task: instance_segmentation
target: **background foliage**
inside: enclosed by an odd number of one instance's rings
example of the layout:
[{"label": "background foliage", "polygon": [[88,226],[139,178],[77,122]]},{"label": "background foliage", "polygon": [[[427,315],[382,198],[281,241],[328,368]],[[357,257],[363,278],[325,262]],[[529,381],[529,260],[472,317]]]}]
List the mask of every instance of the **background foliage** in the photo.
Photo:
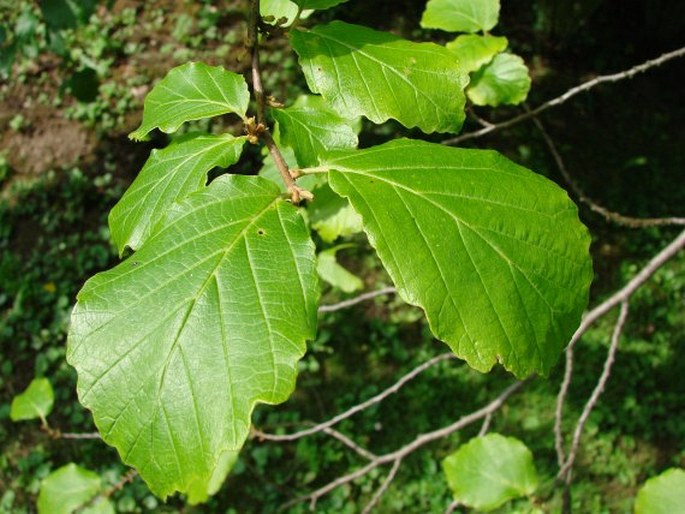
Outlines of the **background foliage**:
[{"label": "background foliage", "polygon": [[[242,51],[245,7],[242,2],[189,2],[179,1],[84,3],[77,11],[64,1],[58,15],[41,10],[32,1],[0,1],[0,185],[0,447],[0,512],[34,512],[41,480],[72,460],[102,477],[104,490],[119,482],[126,473],[115,452],[98,441],[53,439],[36,423],[10,421],[10,401],[37,376],[49,377],[55,391],[55,408],[48,422],[65,432],[92,432],[91,416],[76,402],[74,372],[64,362],[64,339],[73,298],[86,277],[116,262],[105,218],[152,148],[167,145],[160,135],[146,145],[128,143],[125,135],[138,125],[144,93],[173,66],[192,58],[242,71],[249,65]],[[573,507],[579,512],[625,512],[631,510],[636,491],[645,480],[670,467],[684,467],[685,390],[677,357],[685,345],[685,256],[670,261],[631,301],[631,316],[605,396],[591,416],[574,476]],[[600,88],[546,114],[544,121],[586,193],[611,209],[637,216],[685,215],[685,189],[682,184],[685,110],[680,98],[685,65],[679,60],[628,81]],[[620,70],[682,45],[683,19],[669,15],[661,3],[539,0],[529,3],[504,2],[496,35],[507,35],[510,48],[523,57],[534,75],[529,101],[532,107],[593,75]],[[289,429],[296,421],[325,419],[385,388],[399,376],[445,348],[432,340],[420,312],[387,297],[322,317],[318,335],[302,363],[296,394],[278,408],[261,407],[254,416],[255,425],[266,430]],[[110,494],[118,512],[273,512],[285,501],[343,473],[359,460],[334,440],[318,436],[286,445],[250,441],[223,490],[207,505],[191,508],[179,497],[162,506],[138,478]],[[418,433],[446,424],[496,395],[510,380],[501,370],[485,376],[451,360],[433,367],[399,394],[337,427],[379,453],[394,449]],[[581,207],[581,215],[592,231],[595,274],[592,303],[596,303],[631,277],[640,266],[677,233],[671,228],[652,228],[638,231],[617,227]],[[556,367],[549,381],[536,380],[493,419],[493,430],[520,438],[531,448],[542,483],[557,471],[551,429],[561,366]],[[439,462],[474,434],[476,429],[457,434],[409,457],[378,509],[382,512],[442,512],[452,497]],[[373,10],[355,0],[317,15],[322,22],[335,17],[396,32],[408,38],[448,42],[446,33],[419,29],[425,1],[378,2]],[[496,148],[517,162],[562,182],[543,140],[533,124],[521,124],[478,141],[479,146]],[[567,409],[578,415],[599,374],[613,320],[608,318],[586,335],[576,357],[576,372]],[[265,44],[266,88],[280,98],[295,98],[304,89],[304,77],[295,73],[295,56],[276,37]],[[334,492],[317,503],[320,512],[357,512],[383,477],[379,471]],[[391,284],[362,237],[339,254],[369,290]],[[361,132],[363,147],[406,133],[394,122]],[[542,511],[559,510],[560,498],[555,493],[536,499]],[[248,172],[255,169],[262,156],[252,149],[237,165]],[[494,120],[507,118],[517,110],[500,107],[477,112]],[[197,123],[202,128],[231,128],[232,118]],[[347,297],[338,289],[324,290],[324,304]],[[502,507],[502,512],[517,512],[515,503]],[[307,512],[306,504],[289,511]],[[333,246],[322,239],[320,249]],[[394,14],[378,20],[379,12]]]}]

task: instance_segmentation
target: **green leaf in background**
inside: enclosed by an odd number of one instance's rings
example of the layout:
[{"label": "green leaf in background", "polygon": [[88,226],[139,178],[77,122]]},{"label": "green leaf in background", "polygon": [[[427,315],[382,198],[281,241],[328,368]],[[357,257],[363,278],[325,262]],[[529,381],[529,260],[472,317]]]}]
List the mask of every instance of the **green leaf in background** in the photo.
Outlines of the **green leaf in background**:
[{"label": "green leaf in background", "polygon": [[[297,15],[299,8],[295,2],[288,0],[260,0],[260,13],[262,17],[273,17],[273,21],[266,21],[266,23],[274,24],[282,18],[286,18],[289,21],[282,26],[288,27],[292,23]],[[313,11],[311,10],[305,10],[300,14],[300,19],[304,19],[310,16]]]},{"label": "green leaf in background", "polygon": [[74,463],[70,463],[53,472],[42,481],[37,506],[39,514],[71,514],[77,511],[84,514],[114,514],[114,510],[110,502],[105,499],[97,500],[91,505],[84,509],[82,508],[90,503],[101,490],[101,477],[93,472],[78,466]]},{"label": "green leaf in background", "polygon": [[324,281],[346,293],[351,293],[363,289],[363,283],[361,279],[354,275],[338,263],[336,257],[337,251],[355,246],[351,244],[343,244],[323,251],[318,254],[317,269],[318,274]]},{"label": "green leaf in background", "polygon": [[456,500],[469,507],[484,511],[490,511],[515,498],[531,495],[537,487],[538,480],[531,452],[522,442],[514,438],[493,433],[473,439],[443,460],[443,467],[447,480]]},{"label": "green leaf in background", "polygon": [[124,462],[135,467],[154,493],[163,498],[175,491],[187,493],[191,504],[203,501],[219,488],[248,435],[252,411],[256,403],[278,404],[286,400],[294,388],[298,360],[305,352],[305,340],[315,337],[318,294],[314,247],[300,213],[282,198],[278,187],[261,177],[223,174],[206,187],[175,204],[143,247],[115,268],[92,277],[78,295],[68,338],[67,360],[78,371],[78,392],[81,403],[93,413],[94,420],[105,442],[117,448]]},{"label": "green leaf in background", "polygon": [[316,166],[319,162],[320,158],[328,154],[331,150],[340,149],[356,148],[358,141],[357,136],[350,123],[329,108],[320,97],[309,97],[309,99],[297,102],[291,107],[283,109],[272,109],[272,114],[277,123],[280,142],[294,149],[297,162],[300,167]]},{"label": "green leaf in background", "polygon": [[157,222],[162,218],[171,205],[205,186],[208,172],[216,166],[225,168],[237,162],[241,154],[246,137],[234,137],[228,134],[219,135],[193,134],[178,139],[162,150],[153,150],[144,167],[126,192],[109,214],[109,224],[112,237],[121,255],[127,246],[134,250],[139,248],[149,236]]},{"label": "green leaf in background", "polygon": [[466,72],[470,73],[491,62],[494,56],[507,48],[508,42],[507,37],[498,37],[487,35],[486,36],[467,34],[458,36],[455,40],[446,44],[446,48],[456,54],[462,67]]},{"label": "green leaf in background", "polygon": [[191,62],[172,69],[145,97],[143,119],[140,127],[128,136],[139,141],[155,128],[167,133],[175,132],[184,122],[206,118],[228,113],[235,113],[244,118],[249,104],[249,94],[246,82],[242,76],[226,70],[220,66],[211,66],[197,62]]},{"label": "green leaf in background", "polygon": [[308,31],[296,30],[291,33],[292,44],[299,57],[310,90],[321,95],[334,109],[347,118],[363,115],[378,124],[392,118],[409,128],[418,127],[425,132],[458,132],[463,123],[465,98],[463,91],[468,82],[468,77],[458,64],[450,50],[432,43],[413,43],[388,33],[375,31],[365,27],[335,21],[327,25],[319,25]]},{"label": "green leaf in background", "polygon": [[451,148],[443,145],[403,139],[364,150],[343,152],[328,161],[330,187],[346,198],[363,218],[364,229],[404,300],[424,308],[433,333],[451,347],[455,354],[480,371],[487,371],[498,361],[520,378],[535,372],[546,374],[555,363],[577,327],[587,303],[592,267],[588,250],[590,238],[566,192],[547,179],[515,164],[494,151]]},{"label": "green leaf in background", "polygon": [[500,0],[429,0],[421,20],[421,28],[440,29],[451,32],[470,32],[489,31],[497,24],[499,15],[500,5]]},{"label": "green leaf in background", "polygon": [[52,410],[54,402],[54,396],[52,387],[48,379],[44,378],[37,378],[32,381],[24,392],[14,397],[12,401],[10,412],[10,417],[12,421],[39,419],[44,422],[46,418]]},{"label": "green leaf in background", "polygon": [[648,480],[640,489],[637,495],[635,505],[635,514],[672,514],[685,512],[685,470],[678,468],[672,468]]},{"label": "green leaf in background", "polygon": [[474,74],[467,91],[470,100],[477,105],[487,105],[495,107],[502,104],[515,105],[523,102],[526,98],[531,85],[531,81],[527,67],[521,57],[507,53],[502,53],[495,56],[492,61]]},{"label": "green leaf in background", "polygon": [[295,3],[299,5],[303,9],[327,9],[340,4],[348,0],[294,0]]},{"label": "green leaf in background", "polygon": [[352,208],[347,199],[343,198],[337,194],[326,184],[316,189],[314,199],[308,207],[309,219],[312,227],[326,243],[331,243],[340,237],[346,237],[363,231],[362,217]]}]

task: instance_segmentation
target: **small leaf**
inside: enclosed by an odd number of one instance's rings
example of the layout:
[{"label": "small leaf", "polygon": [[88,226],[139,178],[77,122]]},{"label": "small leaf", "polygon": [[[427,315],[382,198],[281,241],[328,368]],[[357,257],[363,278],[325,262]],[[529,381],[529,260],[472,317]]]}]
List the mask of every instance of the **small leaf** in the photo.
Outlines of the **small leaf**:
[{"label": "small leaf", "polygon": [[497,24],[500,10],[500,0],[429,0],[421,20],[421,28],[440,29],[451,32],[468,32],[489,31]]},{"label": "small leaf", "polygon": [[[300,7],[294,2],[289,0],[260,0],[260,15],[263,17],[273,17],[273,21],[267,21],[267,23],[274,24],[282,18],[286,18],[288,20],[283,26],[288,27],[294,20]],[[305,10],[300,16],[301,20],[310,16],[313,11],[311,10]]]},{"label": "small leaf", "polygon": [[281,197],[278,187],[266,179],[252,176],[223,175],[201,190],[176,203],[141,248],[121,264],[90,279],[78,294],[68,338],[67,360],[78,371],[78,392],[81,403],[93,413],[94,420],[105,442],[116,447],[123,461],[135,467],[154,493],[163,498],[177,490],[188,494],[191,503],[203,501],[220,487],[248,435],[252,411],[257,403],[277,404],[286,400],[294,388],[298,361],[305,352],[305,341],[315,336],[318,294],[314,247],[299,211]]},{"label": "small leaf", "polygon": [[197,62],[190,62],[172,69],[147,95],[144,102],[143,120],[139,128],[129,135],[132,139],[140,140],[156,127],[167,133],[175,132],[184,122],[206,118],[228,113],[236,113],[244,119],[249,104],[249,94],[245,80],[242,76],[226,70],[220,66],[211,66]]},{"label": "small leaf", "polygon": [[588,249],[590,238],[566,192],[550,181],[511,162],[495,152],[455,148],[414,140],[396,140],[370,149],[342,152],[328,161],[329,183],[334,191],[347,198],[363,220],[365,231],[404,300],[424,308],[433,334],[448,344],[456,354],[478,370],[487,371],[498,361],[520,378],[535,372],[546,374],[555,363],[578,325],[587,302],[592,270]]},{"label": "small leaf", "polygon": [[294,0],[295,3],[299,5],[303,9],[327,9],[340,4],[348,0]]},{"label": "small leaf", "polygon": [[291,34],[292,44],[299,57],[310,90],[321,95],[342,116],[348,118],[363,115],[377,124],[392,118],[409,128],[418,127],[425,132],[458,132],[464,120],[464,89],[469,80],[450,51],[432,43],[414,43],[387,33],[375,31],[361,26],[335,21],[327,25],[316,26],[310,31],[296,30]]},{"label": "small leaf", "polygon": [[683,506],[685,506],[685,470],[678,468],[673,468],[667,470],[659,475],[648,480],[640,489],[636,498],[635,507],[635,514],[672,514],[683,511]]},{"label": "small leaf", "polygon": [[350,123],[328,108],[320,97],[311,97],[307,100],[286,109],[272,109],[272,114],[277,123],[280,142],[294,149],[298,166],[303,167],[316,166],[319,162],[320,158],[328,154],[331,150],[355,148],[358,143],[358,139]]},{"label": "small leaf", "polygon": [[[42,481],[37,506],[39,514],[71,514],[91,502],[101,490],[101,478],[95,473],[71,463],[53,472]],[[99,508],[99,510],[87,510],[96,514],[114,514],[112,506],[105,500],[100,500],[90,508]]]},{"label": "small leaf", "polygon": [[363,283],[361,279],[351,273],[337,262],[336,255],[339,250],[355,246],[350,244],[343,244],[323,251],[318,254],[317,271],[319,275],[323,280],[346,293],[350,293],[363,289]]},{"label": "small leaf", "polygon": [[502,104],[515,105],[523,102],[526,98],[531,85],[531,81],[527,67],[521,57],[507,53],[502,53],[495,56],[493,60],[474,74],[470,85],[467,91],[470,100],[477,105],[487,105],[495,107]]},{"label": "small leaf", "polygon": [[470,73],[491,62],[494,56],[507,48],[508,42],[507,37],[498,37],[487,35],[484,36],[467,34],[458,36],[454,41],[446,44],[446,48],[456,54],[462,67],[466,72]]},{"label": "small leaf", "polygon": [[[345,237],[362,232],[363,228],[361,216],[355,211],[346,199],[333,192],[327,184],[315,189],[315,197],[308,207],[309,217],[312,227],[326,243],[331,243],[340,237]],[[317,174],[307,176],[322,176]]]},{"label": "small leaf", "polygon": [[153,150],[143,168],[129,188],[109,214],[109,224],[112,237],[121,255],[127,246],[134,250],[139,248],[149,236],[156,223],[163,217],[172,204],[179,201],[191,193],[203,188],[207,181],[207,173],[216,166],[225,168],[237,162],[247,137],[234,137],[228,134],[219,135],[195,134],[182,137],[161,150]]},{"label": "small leaf", "polygon": [[32,381],[24,392],[14,397],[12,401],[10,412],[11,421],[15,421],[38,419],[44,420],[50,413],[53,407],[54,401],[54,396],[52,387],[48,379],[44,378],[37,378]]},{"label": "small leaf", "polygon": [[537,487],[538,480],[531,452],[522,442],[514,438],[492,433],[487,435],[473,439],[443,460],[443,469],[455,499],[469,507],[485,511],[490,511],[515,498],[531,495]]}]

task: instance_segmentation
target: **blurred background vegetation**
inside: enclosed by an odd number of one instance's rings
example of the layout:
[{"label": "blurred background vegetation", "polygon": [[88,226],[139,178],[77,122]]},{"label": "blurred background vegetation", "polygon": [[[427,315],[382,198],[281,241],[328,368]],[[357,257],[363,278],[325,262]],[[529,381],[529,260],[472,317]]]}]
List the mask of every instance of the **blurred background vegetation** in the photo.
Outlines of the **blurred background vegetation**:
[{"label": "blurred background vegetation", "polygon": [[[107,227],[107,213],[143,165],[151,148],[164,146],[169,138],[158,133],[149,143],[132,144],[125,136],[139,123],[144,95],[172,66],[195,59],[242,72],[249,66],[243,50],[247,2],[167,0],[52,1],[0,0],[0,513],[33,513],[41,480],[55,469],[72,461],[99,473],[107,485],[117,483],[126,472],[115,451],[98,441],[52,439],[35,423],[13,423],[8,419],[11,400],[36,376],[48,376],[56,391],[51,426],[69,432],[93,432],[92,420],[75,398],[75,372],[64,362],[65,338],[71,306],[85,278],[117,262]],[[679,255],[666,266],[631,300],[631,315],[608,388],[588,424],[574,478],[572,501],[576,512],[630,512],[638,485],[669,466],[685,467],[685,382],[678,354],[685,349],[685,256]],[[543,119],[573,175],[589,196],[615,211],[634,216],[685,216],[685,104],[682,98],[685,62],[674,61],[629,81],[603,86],[545,114]],[[552,0],[504,1],[496,34],[507,36],[514,51],[525,58],[534,80],[528,102],[532,107],[597,74],[619,71],[684,44],[685,20],[670,1]],[[302,362],[297,391],[284,406],[258,408],[254,425],[272,431],[292,429],[299,421],[321,421],[378,392],[423,361],[447,349],[430,336],[420,312],[388,297],[322,316],[318,337]],[[188,508],[180,497],[162,504],[138,478],[112,494],[118,512],[276,512],[281,504],[351,469],[360,459],[332,439],[319,435],[289,444],[249,441],[223,489],[206,505]],[[500,370],[484,376],[454,360],[437,365],[388,400],[337,427],[379,455],[409,441],[418,433],[442,426],[484,404],[511,382]],[[672,228],[626,229],[612,224],[581,206],[581,216],[593,233],[594,282],[591,304],[595,304],[623,284],[678,232]],[[477,426],[434,444],[408,458],[376,511],[413,513],[442,512],[451,499],[439,460],[477,432]],[[563,370],[560,364],[549,379],[538,379],[494,417],[492,429],[521,438],[531,449],[543,479],[552,479],[557,469],[552,430],[555,397]],[[413,40],[447,41],[448,34],[418,29],[425,0],[369,1],[353,1],[316,15],[318,20],[335,18],[393,31]],[[518,162],[562,184],[559,172],[534,124],[524,123],[467,144],[499,150]],[[570,430],[601,370],[613,321],[611,316],[586,335],[577,352],[576,371],[567,410]],[[273,38],[263,46],[267,90],[281,100],[293,101],[306,87],[285,39]],[[358,513],[385,475],[379,469],[350,486],[341,487],[318,502],[318,512]],[[363,279],[366,290],[391,285],[364,238],[357,236],[343,263]],[[395,123],[366,127],[361,144],[369,145],[408,133]],[[237,164],[240,172],[255,173],[263,156],[254,148]],[[542,512],[560,510],[560,494],[553,492],[535,499]],[[508,118],[520,109],[479,109],[478,114],[492,121]],[[212,131],[237,130],[230,118],[194,124]],[[329,286],[322,299],[327,304],[347,297]],[[515,503],[502,508],[501,512],[528,512]],[[305,504],[288,512],[308,512]]]}]

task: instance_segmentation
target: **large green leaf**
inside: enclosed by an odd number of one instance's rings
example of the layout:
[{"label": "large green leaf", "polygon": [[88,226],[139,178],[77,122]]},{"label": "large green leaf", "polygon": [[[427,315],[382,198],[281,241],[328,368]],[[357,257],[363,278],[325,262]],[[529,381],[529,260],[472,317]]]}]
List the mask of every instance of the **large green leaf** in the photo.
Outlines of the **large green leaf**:
[{"label": "large green leaf", "polygon": [[495,56],[491,62],[476,72],[473,76],[467,92],[470,99],[475,105],[489,105],[495,107],[502,104],[517,105],[525,100],[531,85],[531,81],[527,67],[521,57],[507,53],[502,53]]},{"label": "large green leaf", "polygon": [[531,452],[520,440],[492,433],[485,436],[475,438],[444,459],[442,464],[447,480],[456,500],[467,506],[484,511],[492,510],[512,499],[533,494],[537,486],[538,480]]},{"label": "large green leaf", "polygon": [[242,76],[226,70],[220,66],[211,66],[198,62],[191,62],[172,69],[147,95],[144,102],[143,120],[139,128],[128,136],[137,140],[144,138],[155,127],[167,133],[175,132],[184,122],[206,118],[228,113],[235,113],[244,118],[248,107],[249,95],[246,82]]},{"label": "large green leaf", "polygon": [[114,514],[114,510],[110,502],[105,499],[94,500],[95,496],[101,491],[101,478],[95,473],[71,463],[51,473],[42,482],[37,504],[38,514],[71,514],[77,511],[86,514]]},{"label": "large green leaf", "polygon": [[648,480],[641,488],[637,496],[635,504],[635,514],[668,514],[681,513],[685,511],[685,470],[677,468],[672,468]]},{"label": "large green leaf", "polygon": [[282,198],[278,186],[260,177],[225,175],[175,205],[141,249],[112,270],[99,274],[88,281],[77,297],[68,340],[67,360],[78,370],[78,392],[82,405],[91,410],[103,440],[117,448],[123,461],[137,468],[154,493],[164,498],[175,491],[187,493],[191,502],[202,501],[218,489],[248,435],[252,410],[257,402],[273,404],[285,401],[293,390],[298,362],[305,350],[305,340],[315,336],[318,293],[314,248],[300,213]]},{"label": "large green leaf", "polygon": [[205,186],[208,172],[216,166],[228,167],[239,159],[246,137],[236,138],[228,134],[218,135],[195,134],[176,140],[163,150],[153,150],[144,167],[121,199],[110,212],[109,223],[112,237],[121,255],[127,246],[137,250],[149,236],[153,228],[172,204]]},{"label": "large green leaf", "polygon": [[361,215],[368,236],[404,299],[424,309],[433,333],[448,344],[456,354],[478,370],[488,371],[497,360],[519,377],[533,372],[548,373],[576,328],[587,301],[592,272],[588,250],[590,239],[586,228],[579,222],[576,208],[563,190],[548,180],[507,160],[496,152],[454,148],[414,140],[396,140],[383,145],[364,150],[345,152],[327,162],[330,186],[339,194],[346,197]]},{"label": "large green leaf", "polygon": [[455,40],[446,44],[446,48],[456,54],[462,67],[465,71],[470,73],[477,70],[492,61],[495,55],[507,49],[508,41],[506,37],[498,37],[487,35],[484,36],[469,34],[458,36]]},{"label": "large green leaf", "polygon": [[342,149],[355,148],[358,143],[357,135],[349,122],[327,107],[320,97],[310,97],[306,100],[297,102],[291,107],[283,109],[272,109],[272,114],[277,123],[280,141],[284,144],[293,148],[299,166],[304,167],[317,165],[320,159],[334,149]]},{"label": "large green leaf", "polygon": [[44,421],[51,411],[54,403],[54,396],[52,387],[48,379],[44,378],[37,378],[32,381],[24,392],[14,397],[11,404],[10,417],[12,421],[16,421],[36,419],[40,419]]},{"label": "large green leaf", "polygon": [[440,29],[452,32],[468,32],[489,31],[497,24],[499,15],[500,5],[500,0],[429,0],[421,20],[421,27],[426,28]]},{"label": "large green leaf", "polygon": [[464,89],[469,79],[459,66],[452,53],[445,48],[431,43],[413,43],[388,33],[375,31],[361,26],[335,21],[327,25],[316,26],[311,31],[297,30],[291,34],[293,48],[297,53],[311,91],[322,95],[327,102],[343,116],[348,118],[363,115],[378,124],[393,118],[407,127],[418,127],[425,132],[458,132],[464,120]]}]

